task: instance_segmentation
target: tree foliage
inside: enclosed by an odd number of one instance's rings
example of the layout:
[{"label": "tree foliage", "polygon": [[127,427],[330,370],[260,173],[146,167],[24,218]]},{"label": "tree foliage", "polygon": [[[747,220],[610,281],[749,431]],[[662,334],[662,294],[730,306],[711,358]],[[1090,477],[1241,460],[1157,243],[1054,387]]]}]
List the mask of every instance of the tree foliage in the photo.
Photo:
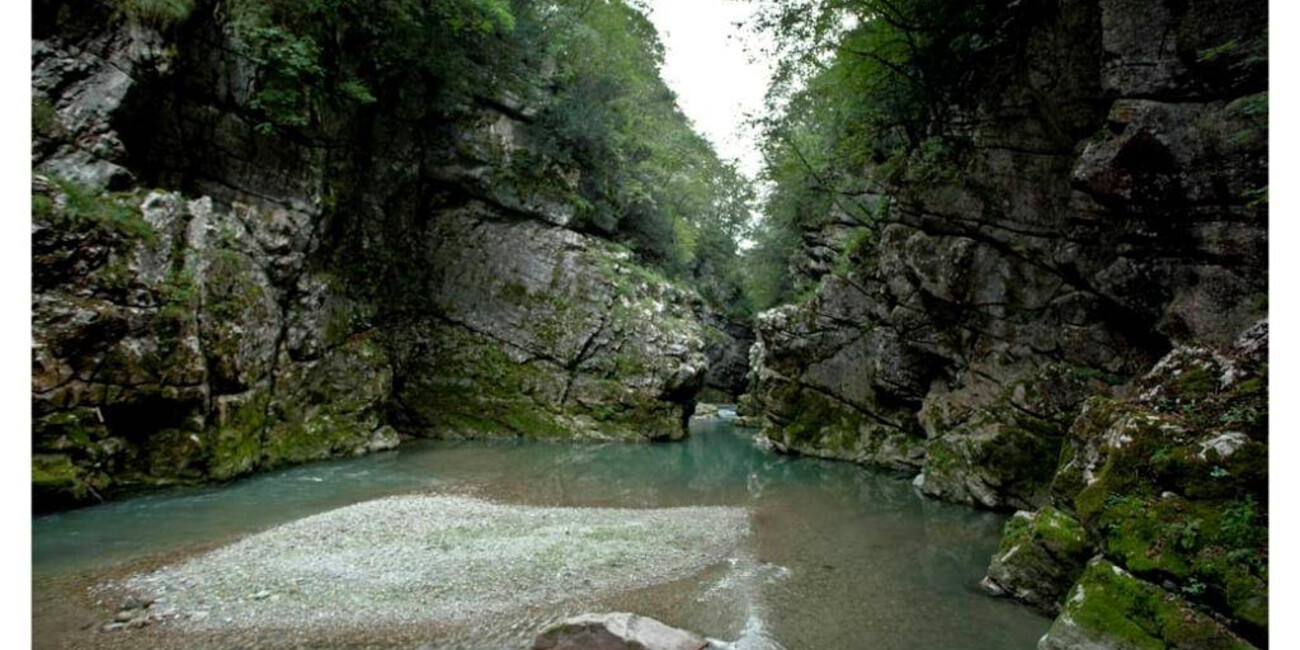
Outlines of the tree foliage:
[{"label": "tree foliage", "polygon": [[877,195],[905,184],[935,184],[951,179],[966,143],[962,111],[977,102],[1002,68],[998,62],[1023,43],[1022,33],[1035,19],[1053,11],[1047,0],[978,0],[970,3],[944,0],[799,0],[792,2],[766,2],[753,28],[772,35],[779,59],[768,101],[768,113],[759,123],[764,132],[765,180],[771,189],[765,201],[764,218],[748,258],[754,299],[760,309],[790,299],[801,289],[789,270],[804,230],[830,218],[870,229],[887,217],[888,202],[881,203]]},{"label": "tree foliage", "polygon": [[709,301],[741,312],[740,268],[736,263],[737,243],[746,230],[752,198],[748,183],[731,164],[721,161],[678,108],[675,95],[658,76],[665,51],[652,24],[639,9],[622,2],[580,2],[562,19],[554,19],[549,41],[557,67],[552,79],[555,97],[539,117],[542,136],[539,150],[551,160],[583,170],[578,189],[581,228],[625,242],[671,275],[692,279]]},{"label": "tree foliage", "polygon": [[404,111],[403,118],[433,125],[482,119],[481,105],[525,102],[534,114],[528,127],[528,148],[511,171],[552,187],[568,187],[578,215],[573,227],[624,243],[671,276],[693,282],[714,305],[744,313],[736,244],[744,234],[752,199],[748,184],[730,163],[721,160],[680,111],[674,95],[659,76],[665,50],[652,23],[632,0],[558,0],[541,4],[527,0],[113,0],[123,12],[139,20],[176,26],[192,15],[216,15],[255,70],[248,109],[260,132],[327,144],[363,111]]}]

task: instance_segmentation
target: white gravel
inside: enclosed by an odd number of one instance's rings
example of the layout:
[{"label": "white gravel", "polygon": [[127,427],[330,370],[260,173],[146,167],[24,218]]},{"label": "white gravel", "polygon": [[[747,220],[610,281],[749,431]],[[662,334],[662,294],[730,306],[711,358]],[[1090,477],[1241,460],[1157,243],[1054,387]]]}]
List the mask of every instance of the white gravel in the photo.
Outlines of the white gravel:
[{"label": "white gravel", "polygon": [[450,622],[527,607],[613,593],[676,579],[729,558],[748,530],[748,513],[742,508],[704,507],[657,509],[561,508],[506,505],[457,496],[403,496],[365,502],[292,522],[172,566],[129,578],[123,586],[166,607],[178,625],[202,629],[396,625]]}]

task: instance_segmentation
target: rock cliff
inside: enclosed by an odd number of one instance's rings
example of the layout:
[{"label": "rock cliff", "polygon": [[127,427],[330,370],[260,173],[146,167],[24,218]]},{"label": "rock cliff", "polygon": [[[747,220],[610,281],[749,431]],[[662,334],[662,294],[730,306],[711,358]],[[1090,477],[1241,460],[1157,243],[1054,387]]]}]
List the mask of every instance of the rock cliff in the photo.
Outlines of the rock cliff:
[{"label": "rock cliff", "polygon": [[908,471],[930,495],[989,508],[1029,507],[1043,504],[1065,433],[1090,395],[1113,392],[1141,375],[1180,342],[1224,346],[1267,313],[1266,109],[1264,66],[1257,61],[1265,12],[1220,2],[1152,3],[1105,0],[1066,2],[1036,18],[1013,59],[999,62],[1001,84],[957,119],[965,147],[933,155],[927,172],[899,180],[866,182],[864,190],[881,218],[869,225],[834,210],[806,231],[800,274],[813,288],[803,302],[763,313],[758,320],[752,398],[769,423],[766,434],[780,447]]},{"label": "rock cliff", "polygon": [[902,178],[863,170],[862,190],[875,218],[869,223],[834,209],[806,228],[796,271],[809,289],[800,301],[759,315],[748,408],[762,416],[765,435],[777,449],[853,461],[906,473],[926,495],[985,508],[1017,510],[984,584],[1059,616],[1042,648],[1241,647],[1266,643],[1266,550],[1247,530],[1265,526],[1266,367],[1259,351],[1266,343],[1267,284],[1267,104],[1264,2],[1078,0],[1047,4],[1019,34],[1013,57],[987,63],[997,82],[969,104],[953,108],[956,146],[911,152],[915,166]]},{"label": "rock cliff", "polygon": [[402,436],[508,435],[631,440],[680,438],[708,368],[704,320],[712,317],[698,295],[646,269],[622,246],[569,227],[574,208],[553,187],[519,178],[509,161],[528,152],[532,116],[545,97],[482,99],[442,121],[419,120],[409,109],[420,97],[341,117],[312,137],[261,128],[250,105],[253,63],[241,56],[219,11],[204,12],[168,30],[97,3],[74,11],[70,3],[38,2],[33,59],[33,330],[33,486],[38,509],[84,503],[136,488],[227,478],[288,463],[393,448]]}]

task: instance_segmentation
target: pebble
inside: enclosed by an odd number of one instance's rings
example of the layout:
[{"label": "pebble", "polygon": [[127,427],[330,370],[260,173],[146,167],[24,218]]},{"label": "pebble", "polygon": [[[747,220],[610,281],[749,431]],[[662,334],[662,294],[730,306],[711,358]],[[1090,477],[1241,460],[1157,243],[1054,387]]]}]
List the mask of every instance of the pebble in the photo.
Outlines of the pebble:
[{"label": "pebble", "polygon": [[169,567],[128,578],[122,586],[135,593],[155,596],[165,593],[171,609],[187,613],[174,624],[195,629],[302,629],[328,625],[367,629],[377,625],[419,625],[467,621],[528,608],[553,606],[572,598],[610,595],[678,579],[725,560],[749,532],[748,510],[732,507],[698,507],[653,509],[553,508],[502,504],[461,496],[418,495],[386,498],[348,506],[279,526]]}]

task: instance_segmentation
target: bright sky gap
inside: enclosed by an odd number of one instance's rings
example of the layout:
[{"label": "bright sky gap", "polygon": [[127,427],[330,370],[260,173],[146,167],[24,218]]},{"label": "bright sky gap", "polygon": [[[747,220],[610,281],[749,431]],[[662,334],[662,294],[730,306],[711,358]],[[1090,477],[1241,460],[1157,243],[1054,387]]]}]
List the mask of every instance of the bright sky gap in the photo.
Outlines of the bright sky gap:
[{"label": "bright sky gap", "polygon": [[738,28],[737,23],[745,22],[757,9],[757,3],[728,0],[647,0],[646,6],[666,48],[665,64],[662,71],[665,81],[677,94],[680,107],[703,135],[709,139],[722,158],[736,161],[741,171],[752,180],[756,178],[763,161],[758,146],[759,134],[746,125],[747,117],[761,112],[772,69],[770,61],[755,58],[757,36],[747,29]]}]

